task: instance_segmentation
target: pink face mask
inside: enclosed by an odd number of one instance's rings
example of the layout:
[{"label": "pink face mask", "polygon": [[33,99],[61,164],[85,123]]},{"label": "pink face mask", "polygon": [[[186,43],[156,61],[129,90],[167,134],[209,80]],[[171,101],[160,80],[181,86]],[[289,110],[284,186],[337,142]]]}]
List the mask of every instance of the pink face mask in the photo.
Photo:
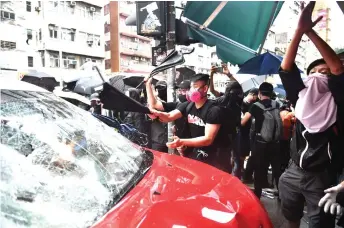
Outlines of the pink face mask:
[{"label": "pink face mask", "polygon": [[200,91],[198,90],[200,89],[194,90],[195,89],[190,89],[190,90],[186,95],[187,100],[193,102],[198,102],[204,97],[204,93]]}]

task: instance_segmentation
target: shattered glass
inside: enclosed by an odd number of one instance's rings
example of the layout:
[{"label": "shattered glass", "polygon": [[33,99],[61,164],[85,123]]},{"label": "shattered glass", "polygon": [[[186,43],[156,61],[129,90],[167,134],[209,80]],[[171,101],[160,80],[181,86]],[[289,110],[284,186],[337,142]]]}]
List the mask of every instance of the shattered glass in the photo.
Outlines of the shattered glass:
[{"label": "shattered glass", "polygon": [[67,227],[72,228],[89,227],[109,210],[140,180],[151,165],[153,159],[151,154],[133,146],[131,142],[109,127],[99,121],[90,114],[65,101],[56,97],[50,93],[1,90],[0,118],[1,122],[0,131],[0,172],[1,176],[0,189],[1,214],[0,219],[0,227]]}]

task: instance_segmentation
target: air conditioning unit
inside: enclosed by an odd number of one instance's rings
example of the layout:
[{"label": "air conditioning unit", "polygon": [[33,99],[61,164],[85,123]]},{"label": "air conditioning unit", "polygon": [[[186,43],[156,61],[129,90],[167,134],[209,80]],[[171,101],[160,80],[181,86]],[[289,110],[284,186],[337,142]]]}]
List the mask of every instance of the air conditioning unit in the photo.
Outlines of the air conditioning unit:
[{"label": "air conditioning unit", "polygon": [[139,57],[136,57],[133,59],[138,60],[139,60]]},{"label": "air conditioning unit", "polygon": [[70,6],[75,7],[76,6],[76,2],[75,1],[71,1],[70,4]]},{"label": "air conditioning unit", "polygon": [[41,7],[37,6],[36,8],[35,6],[35,11],[40,12],[41,11]]},{"label": "air conditioning unit", "polygon": [[138,42],[140,40],[137,38],[135,38],[135,42]]},{"label": "air conditioning unit", "polygon": [[86,58],[86,62],[92,61],[92,59],[90,58]]},{"label": "air conditioning unit", "polygon": [[90,11],[93,12],[95,12],[95,7],[90,7]]},{"label": "air conditioning unit", "polygon": [[69,65],[76,65],[77,64],[77,60],[69,60]]}]

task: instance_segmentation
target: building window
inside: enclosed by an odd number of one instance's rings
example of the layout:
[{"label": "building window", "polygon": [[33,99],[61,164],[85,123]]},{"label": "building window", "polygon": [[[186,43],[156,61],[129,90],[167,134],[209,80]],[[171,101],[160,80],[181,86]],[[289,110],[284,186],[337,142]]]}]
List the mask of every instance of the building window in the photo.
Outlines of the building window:
[{"label": "building window", "polygon": [[62,55],[63,66],[64,68],[69,69],[76,69],[77,63],[77,61],[75,57],[76,56],[65,54]]},{"label": "building window", "polygon": [[31,7],[32,9],[31,5],[31,1],[26,1],[26,10],[27,12],[31,12]]},{"label": "building window", "polygon": [[105,62],[105,69],[108,70],[106,69],[111,69],[111,59],[106,59]]},{"label": "building window", "polygon": [[0,45],[2,49],[11,50],[17,49],[16,48],[16,42],[5,41],[1,40]]},{"label": "building window", "polygon": [[61,30],[61,39],[64,40],[71,41],[75,41],[75,29],[71,29],[63,28]]},{"label": "building window", "polygon": [[110,45],[110,41],[106,41],[105,44],[105,51],[110,51],[111,47]]},{"label": "building window", "polygon": [[110,12],[110,4],[108,4],[104,6],[104,15],[108,15]]},{"label": "building window", "polygon": [[33,67],[34,63],[33,65],[33,57],[32,56],[28,56],[28,67]]},{"label": "building window", "polygon": [[27,29],[27,39],[32,39],[33,35],[32,34],[32,30],[31,29]]},{"label": "building window", "polygon": [[50,54],[50,67],[57,68],[59,67],[59,55],[57,54]]},{"label": "building window", "polygon": [[198,47],[203,48],[203,44],[199,43],[198,46]]},{"label": "building window", "polygon": [[104,24],[104,33],[106,33],[110,32],[110,24],[106,22]]},{"label": "building window", "polygon": [[58,37],[58,27],[53,25],[50,25],[48,26],[49,30],[49,34],[50,38],[52,38],[57,39]]},{"label": "building window", "polygon": [[1,13],[1,19],[15,20],[15,14],[12,12],[2,10],[0,11]]}]

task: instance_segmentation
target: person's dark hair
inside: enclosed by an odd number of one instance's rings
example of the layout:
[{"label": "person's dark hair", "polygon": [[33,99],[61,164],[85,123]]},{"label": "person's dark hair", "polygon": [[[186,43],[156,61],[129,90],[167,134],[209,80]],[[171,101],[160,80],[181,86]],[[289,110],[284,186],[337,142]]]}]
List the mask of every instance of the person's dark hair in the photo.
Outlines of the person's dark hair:
[{"label": "person's dark hair", "polygon": [[194,75],[193,75],[191,79],[191,82],[202,81],[207,85],[209,85],[209,75],[207,74],[199,73]]},{"label": "person's dark hair", "polygon": [[308,67],[306,73],[307,71],[307,75],[309,75],[310,71],[315,67],[322,64],[326,64],[325,60],[323,59],[318,59],[316,60],[311,63],[310,64]]},{"label": "person's dark hair", "polygon": [[273,92],[273,85],[267,82],[263,82],[259,87],[259,92],[264,96],[266,96],[271,97]]},{"label": "person's dark hair", "polygon": [[225,94],[229,94],[231,91],[235,91],[234,90],[243,94],[243,90],[241,86],[238,82],[234,81],[235,82],[229,82],[226,87]]}]

